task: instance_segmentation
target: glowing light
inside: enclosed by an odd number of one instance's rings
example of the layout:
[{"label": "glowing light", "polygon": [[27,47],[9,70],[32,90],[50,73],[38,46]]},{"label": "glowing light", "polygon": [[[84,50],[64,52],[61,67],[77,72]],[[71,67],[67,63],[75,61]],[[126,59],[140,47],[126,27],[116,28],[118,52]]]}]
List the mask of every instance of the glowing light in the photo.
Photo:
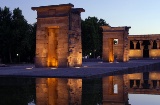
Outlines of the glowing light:
[{"label": "glowing light", "polygon": [[89,67],[87,66],[82,66],[85,67]]},{"label": "glowing light", "polygon": [[20,54],[15,54],[18,56]]},{"label": "glowing light", "polygon": [[74,67],[77,68],[81,68],[79,67]]},{"label": "glowing light", "polygon": [[108,63],[112,63],[114,62],[110,62]]},{"label": "glowing light", "polygon": [[30,70],[34,68],[32,67],[29,67],[25,69]]},{"label": "glowing light", "polygon": [[58,68],[51,68],[53,70]]}]

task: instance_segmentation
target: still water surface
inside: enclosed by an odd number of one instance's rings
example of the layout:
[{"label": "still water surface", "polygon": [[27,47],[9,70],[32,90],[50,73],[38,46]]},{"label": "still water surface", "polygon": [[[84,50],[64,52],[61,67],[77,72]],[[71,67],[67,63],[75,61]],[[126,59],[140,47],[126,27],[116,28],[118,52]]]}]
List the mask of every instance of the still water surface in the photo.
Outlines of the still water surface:
[{"label": "still water surface", "polygon": [[[9,78],[1,77],[0,80],[0,105],[36,105],[37,101],[39,101],[39,99],[37,100],[36,96],[40,95],[43,95],[43,92],[40,94],[36,92],[37,87],[40,88],[39,86],[44,86],[44,82],[47,78]],[[102,104],[103,96],[103,91],[102,86],[103,88],[102,82],[103,84],[102,79],[83,79],[82,82],[82,99],[81,97],[82,103],[80,104],[85,105],[100,105]],[[128,94],[129,102],[129,104],[134,105],[160,105],[160,95],[139,94]],[[39,80],[39,79],[43,82],[42,83],[41,85],[39,81],[38,83],[38,86],[37,83]],[[134,75],[130,75],[130,78],[133,78]],[[136,79],[137,83],[138,86],[139,84],[139,83]],[[156,90],[157,92],[160,91],[160,90]],[[54,84],[50,85],[53,86],[54,86]],[[54,95],[50,95],[48,96],[52,96]],[[67,86],[66,88],[68,88]],[[69,91],[71,91],[70,89]],[[38,96],[40,97],[42,96]],[[49,86],[48,87],[49,89]]]}]

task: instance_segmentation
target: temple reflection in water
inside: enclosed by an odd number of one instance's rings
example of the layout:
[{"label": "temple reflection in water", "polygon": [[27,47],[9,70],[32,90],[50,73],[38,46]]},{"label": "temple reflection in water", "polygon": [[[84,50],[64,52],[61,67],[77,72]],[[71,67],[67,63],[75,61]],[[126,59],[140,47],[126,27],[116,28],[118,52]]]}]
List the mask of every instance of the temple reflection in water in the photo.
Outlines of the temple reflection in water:
[{"label": "temple reflection in water", "polygon": [[128,74],[113,76],[104,77],[103,80],[103,105],[129,105],[128,100],[128,95],[129,93],[136,94],[160,94],[159,90],[159,86],[160,76],[159,78],[160,73],[158,72],[144,72],[142,73]]},{"label": "temple reflection in water", "polygon": [[[158,76],[160,73],[158,72],[144,72],[142,73],[128,74],[104,77],[103,79],[82,79],[65,79],[45,78],[37,78],[36,81],[36,105],[85,105],[89,105],[87,104],[93,105],[97,103],[105,105],[130,105],[129,102],[128,95],[129,93],[136,94],[160,94],[159,89],[159,85],[160,77]],[[91,103],[95,100],[99,97],[103,96],[102,100],[101,98],[94,103]],[[93,94],[92,95],[91,90],[98,91]],[[98,96],[95,98],[94,94]],[[90,103],[86,103],[88,99],[88,102],[92,102]],[[92,81],[92,83],[93,84],[88,83]],[[84,94],[87,93],[88,88],[88,94]],[[92,89],[95,88],[96,90]],[[81,82],[84,81],[84,83]]]},{"label": "temple reflection in water", "polygon": [[[157,95],[157,97],[160,93],[160,83],[159,85],[160,79],[160,72],[156,72],[152,71],[153,72],[148,72],[129,74],[118,75],[110,76],[106,76],[102,78],[79,79],[55,78],[9,78],[1,77],[0,80],[0,105],[12,105],[13,103],[17,105],[71,105],[131,105],[129,104],[136,105],[136,104],[132,103],[134,102],[130,103],[129,94],[136,94],[144,94],[142,95],[147,94]],[[143,98],[144,97],[140,97],[142,102]],[[154,99],[155,96],[150,97]]]},{"label": "temple reflection in water", "polygon": [[37,78],[36,81],[36,104],[39,105],[68,105],[66,104],[73,105],[81,105],[82,86],[82,80],[80,79],[64,79],[48,78]]}]

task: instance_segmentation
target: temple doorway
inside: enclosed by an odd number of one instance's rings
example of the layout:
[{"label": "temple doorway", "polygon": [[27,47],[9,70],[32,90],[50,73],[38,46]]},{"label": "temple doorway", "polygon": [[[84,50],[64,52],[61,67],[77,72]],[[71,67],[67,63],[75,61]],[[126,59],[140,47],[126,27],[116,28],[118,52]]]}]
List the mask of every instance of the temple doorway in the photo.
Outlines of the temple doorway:
[{"label": "temple doorway", "polygon": [[58,65],[58,60],[57,51],[57,47],[58,43],[57,38],[58,34],[57,36],[59,29],[60,28],[49,28],[47,29],[48,33],[48,58],[47,63],[49,67],[57,67]]},{"label": "temple doorway", "polygon": [[113,38],[109,38],[109,62],[114,62],[114,45],[113,47],[114,43],[114,39]]},{"label": "temple doorway", "polygon": [[150,44],[149,40],[144,40],[142,45],[144,46],[143,53],[143,58],[149,58],[149,48],[148,47]]}]

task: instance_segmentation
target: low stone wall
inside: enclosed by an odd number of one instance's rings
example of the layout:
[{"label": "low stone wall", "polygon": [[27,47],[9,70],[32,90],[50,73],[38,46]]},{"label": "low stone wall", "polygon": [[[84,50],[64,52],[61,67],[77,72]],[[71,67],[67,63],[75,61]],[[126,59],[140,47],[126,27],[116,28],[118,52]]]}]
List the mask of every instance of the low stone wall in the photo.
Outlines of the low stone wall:
[{"label": "low stone wall", "polygon": [[153,49],[149,50],[149,57],[154,58],[160,58],[160,49]]},{"label": "low stone wall", "polygon": [[143,58],[143,51],[139,49],[132,49],[134,50],[129,50],[129,57],[132,58]]}]

